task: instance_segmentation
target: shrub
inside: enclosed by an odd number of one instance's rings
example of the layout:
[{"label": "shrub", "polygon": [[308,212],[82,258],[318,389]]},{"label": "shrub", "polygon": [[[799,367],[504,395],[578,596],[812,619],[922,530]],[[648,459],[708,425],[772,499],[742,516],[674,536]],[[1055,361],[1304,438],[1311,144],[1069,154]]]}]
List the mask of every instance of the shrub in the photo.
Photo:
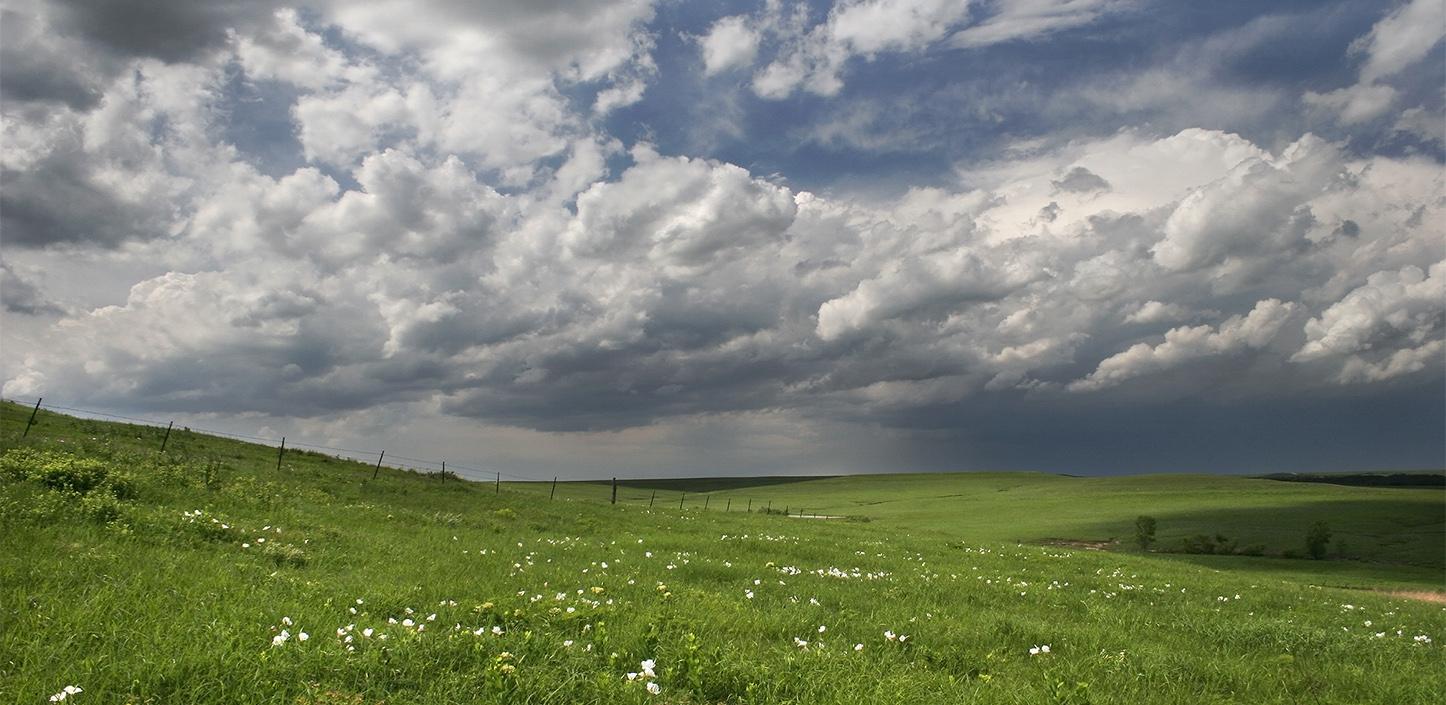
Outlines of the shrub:
[{"label": "shrub", "polygon": [[1190,554],[1212,554],[1216,553],[1216,546],[1214,537],[1204,534],[1198,534],[1182,540],[1182,552]]},{"label": "shrub", "polygon": [[137,482],[131,473],[111,470],[107,473],[103,485],[110,495],[119,500],[134,499],[137,495]]},{"label": "shrub", "polygon": [[112,494],[98,492],[85,495],[80,500],[80,506],[81,512],[85,518],[98,523],[107,524],[119,519],[121,515],[121,507],[118,501]]},{"label": "shrub", "polygon": [[1239,554],[1247,556],[1265,556],[1265,546],[1262,544],[1252,544],[1241,548],[1238,551]]},{"label": "shrub", "polygon": [[1317,521],[1308,528],[1306,539],[1306,549],[1311,558],[1318,560],[1325,558],[1327,548],[1332,536],[1331,531],[1327,523],[1323,521]]},{"label": "shrub", "polygon": [[1142,550],[1149,550],[1150,546],[1155,542],[1155,537],[1157,521],[1154,517],[1146,515],[1140,515],[1135,521],[1135,541]]},{"label": "shrub", "polygon": [[516,513],[510,508],[502,508],[496,510],[493,514],[500,519],[511,520],[516,519]]},{"label": "shrub", "polygon": [[1236,546],[1237,542],[1229,538],[1222,534],[1217,533],[1214,538],[1215,540],[1215,552],[1221,554],[1234,554],[1236,551]]},{"label": "shrub", "polygon": [[64,451],[38,450],[26,448],[12,448],[0,456],[0,476],[13,481],[31,480],[51,490],[82,495],[101,488],[116,499],[134,498],[136,492],[136,481],[130,474],[109,469],[102,461],[92,458],[80,457]]}]

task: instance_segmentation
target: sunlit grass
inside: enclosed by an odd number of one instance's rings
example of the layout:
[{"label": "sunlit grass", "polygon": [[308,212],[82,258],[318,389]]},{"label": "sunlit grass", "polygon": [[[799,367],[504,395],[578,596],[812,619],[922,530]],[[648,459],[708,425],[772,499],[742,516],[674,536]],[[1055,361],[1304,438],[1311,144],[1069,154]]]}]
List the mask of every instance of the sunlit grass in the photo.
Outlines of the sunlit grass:
[{"label": "sunlit grass", "polygon": [[[1273,573],[1241,572],[1147,556],[967,540],[936,530],[909,530],[887,522],[801,521],[780,516],[574,499],[547,500],[532,488],[479,486],[384,469],[376,482],[369,467],[313,454],[293,453],[276,472],[274,449],[185,435],[160,457],[146,429],[48,416],[22,445],[17,439],[25,416],[5,407],[0,448],[13,461],[42,453],[60,477],[67,458],[104,473],[83,492],[10,472],[0,484],[0,702],[42,703],[72,685],[78,703],[931,703],[1432,702],[1446,686],[1440,643],[1446,618],[1441,606],[1309,584]],[[115,513],[85,508],[100,492],[114,500]]]}]

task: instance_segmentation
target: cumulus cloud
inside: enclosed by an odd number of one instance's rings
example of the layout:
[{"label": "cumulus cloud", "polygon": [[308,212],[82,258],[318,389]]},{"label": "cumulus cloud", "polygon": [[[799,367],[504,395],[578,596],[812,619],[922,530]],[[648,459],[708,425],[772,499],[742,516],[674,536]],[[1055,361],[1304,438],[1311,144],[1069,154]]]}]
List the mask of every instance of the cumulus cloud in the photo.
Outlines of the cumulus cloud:
[{"label": "cumulus cloud", "polygon": [[1305,244],[1305,232],[1312,220],[1308,207],[1302,208],[1304,202],[1328,186],[1342,168],[1339,154],[1335,147],[1317,138],[1306,136],[1283,151],[1279,158],[1256,158],[1238,164],[1224,178],[1194,192],[1178,205],[1165,224],[1165,236],[1153,249],[1155,260],[1166,268],[1178,271],[1218,263],[1229,257],[1248,255],[1265,255],[1290,252]]},{"label": "cumulus cloud", "polygon": [[1380,381],[1422,370],[1429,364],[1440,366],[1446,332],[1446,261],[1434,263],[1426,272],[1416,266],[1408,266],[1396,271],[1384,271],[1373,274],[1361,285],[1305,324],[1306,342],[1291,359],[1297,363],[1331,359],[1340,365],[1338,380],[1349,383]]},{"label": "cumulus cloud", "polygon": [[1100,362],[1097,368],[1086,377],[1071,383],[1068,388],[1073,391],[1091,391],[1118,385],[1130,379],[1170,369],[1200,358],[1262,348],[1271,342],[1280,331],[1296,308],[1294,304],[1270,299],[1259,302],[1246,316],[1232,316],[1217,327],[1207,325],[1173,328],[1164,335],[1164,342],[1154,345],[1139,343]]},{"label": "cumulus cloud", "polygon": [[198,166],[186,156],[215,149],[204,142],[203,102],[194,98],[207,92],[211,78],[208,71],[146,62],[137,65],[132,75],[120,77],[106,87],[103,97],[93,109],[83,112],[64,107],[23,115],[13,114],[3,127],[7,145],[0,162],[5,188],[0,194],[0,227],[11,244],[29,247],[93,244],[114,248],[128,241],[167,237],[184,224],[183,199],[194,186]]},{"label": "cumulus cloud", "polygon": [[[1125,392],[1154,402],[1156,379],[1205,397],[1218,387],[1193,372],[1226,369],[1241,398],[1269,401],[1308,389],[1373,389],[1391,379],[1438,379],[1442,321],[1439,223],[1446,219],[1439,154],[1406,150],[1374,155],[1329,131],[1321,138],[1284,126],[1264,137],[1218,129],[1080,126],[1057,140],[1022,137],[1007,150],[941,151],[931,132],[892,114],[902,103],[884,94],[828,112],[828,129],[777,129],[784,140],[812,131],[808,145],[869,151],[879,169],[901,172],[866,184],[835,176],[827,159],[791,175],[798,156],[691,152],[658,123],[658,87],[723,85],[724,81],[679,81],[677,72],[748,76],[760,96],[840,93],[852,63],[966,47],[972,57],[992,42],[1025,41],[1099,21],[1125,4],[847,1],[812,19],[805,6],[768,2],[758,13],[701,19],[668,42],[649,2],[466,3],[430,2],[175,10],[205,31],[175,46],[133,47],[45,4],[22,10],[2,27],[35,61],[12,68],[29,80],[5,87],[0,284],[7,349],[3,391],[131,408],[311,419],[318,428],[402,413],[529,430],[509,433],[610,431],[590,441],[739,423],[928,434],[988,408],[1092,410]],[[237,119],[264,113],[255,135],[291,152],[281,161],[230,142]],[[771,125],[790,123],[799,104],[766,104]],[[886,153],[903,148],[928,156],[899,167]],[[1426,112],[1399,116],[1401,129],[1425,129]],[[759,129],[739,118],[739,144]]]},{"label": "cumulus cloud", "polygon": [[761,37],[760,32],[751,26],[745,16],[731,16],[717,20],[709,29],[707,34],[699,38],[699,47],[703,58],[705,75],[713,75],[736,68],[749,66],[753,63]]},{"label": "cumulus cloud", "polygon": [[[1266,349],[1304,302],[1281,298],[1306,292],[1325,307],[1349,290],[1353,277],[1405,265],[1431,250],[1432,169],[1410,159],[1351,162],[1332,146],[1309,138],[1275,156],[1235,135],[1192,130],[1160,139],[1125,133],[1016,161],[967,168],[968,186],[914,189],[894,203],[873,205],[798,192],[723,162],[662,154],[644,145],[629,152],[630,166],[610,176],[593,141],[569,146],[581,161],[554,186],[572,203],[496,191],[459,157],[427,157],[399,147],[368,154],[350,171],[351,188],[310,166],[276,178],[233,168],[227,189],[199,200],[182,242],[232,264],[221,270],[174,273],[142,283],[122,304],[68,319],[52,333],[77,354],[27,358],[10,377],[13,394],[62,387],[104,373],[112,399],[151,398],[158,404],[264,411],[357,409],[391,399],[431,399],[448,413],[547,430],[625,428],[688,415],[798,409],[824,418],[901,411],[923,404],[948,404],[979,394],[1044,394],[1101,389],[1135,377]],[[1266,283],[1247,279],[1220,290],[1233,261],[1271,261],[1284,251],[1299,259]],[[1215,309],[1237,312],[1218,324],[1176,327],[1159,343],[1135,343],[1139,325],[1216,316]],[[1199,203],[1211,198],[1256,213],[1250,238],[1238,232],[1242,218]],[[251,377],[256,393],[222,399],[222,386]],[[174,373],[201,358],[221,371],[216,375]],[[159,330],[114,343],[117,330]],[[153,322],[200,317],[177,331]],[[1036,218],[1045,203],[1058,211],[1048,224]],[[289,264],[272,272],[257,267],[279,257]],[[1231,298],[1255,294],[1248,312]],[[1179,261],[1159,253],[1180,247]]]}]

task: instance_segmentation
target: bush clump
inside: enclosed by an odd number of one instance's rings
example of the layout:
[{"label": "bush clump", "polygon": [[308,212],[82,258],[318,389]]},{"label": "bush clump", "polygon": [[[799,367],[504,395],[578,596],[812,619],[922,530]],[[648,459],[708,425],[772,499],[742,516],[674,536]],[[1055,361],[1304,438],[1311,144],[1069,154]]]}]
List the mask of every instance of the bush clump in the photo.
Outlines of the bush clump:
[{"label": "bush clump", "polygon": [[78,456],[64,451],[12,448],[0,456],[0,475],[10,481],[33,481],[50,490],[85,495],[95,490],[102,490],[116,499],[132,499],[136,493],[136,481],[130,474],[111,469],[103,461]]},{"label": "bush clump", "polygon": [[1137,516],[1135,523],[1135,539],[1137,544],[1141,550],[1147,551],[1155,541],[1157,522],[1154,517],[1146,515]]},{"label": "bush clump", "polygon": [[1326,557],[1327,547],[1331,540],[1332,533],[1327,523],[1323,521],[1317,521],[1308,528],[1306,539],[1306,546],[1307,552],[1312,559],[1320,560]]}]

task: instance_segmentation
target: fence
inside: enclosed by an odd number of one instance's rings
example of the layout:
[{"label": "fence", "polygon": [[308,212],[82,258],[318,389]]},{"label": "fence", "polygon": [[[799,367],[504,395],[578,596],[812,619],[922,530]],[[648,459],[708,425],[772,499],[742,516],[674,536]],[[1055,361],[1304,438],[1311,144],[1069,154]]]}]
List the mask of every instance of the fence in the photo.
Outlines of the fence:
[{"label": "fence", "polygon": [[772,513],[805,518],[834,518],[794,506],[782,505],[775,509],[773,500],[759,500],[734,494],[714,497],[712,492],[669,489],[667,485],[688,482],[684,480],[582,480],[560,481],[558,477],[532,477],[453,463],[445,460],[430,460],[388,453],[384,450],[366,450],[300,442],[284,437],[265,437],[190,426],[176,427],[174,420],[164,421],[43,402],[43,397],[34,401],[0,398],[31,410],[20,437],[28,437],[41,409],[83,419],[120,421],[157,429],[157,451],[162,453],[173,440],[173,432],[193,433],[277,447],[277,469],[281,468],[287,450],[307,450],[334,454],[338,458],[374,464],[373,479],[382,467],[428,473],[452,474],[461,479],[493,484],[499,494],[505,485],[509,492],[546,495],[549,500],[584,500],[641,505],[661,509],[668,508]]}]

